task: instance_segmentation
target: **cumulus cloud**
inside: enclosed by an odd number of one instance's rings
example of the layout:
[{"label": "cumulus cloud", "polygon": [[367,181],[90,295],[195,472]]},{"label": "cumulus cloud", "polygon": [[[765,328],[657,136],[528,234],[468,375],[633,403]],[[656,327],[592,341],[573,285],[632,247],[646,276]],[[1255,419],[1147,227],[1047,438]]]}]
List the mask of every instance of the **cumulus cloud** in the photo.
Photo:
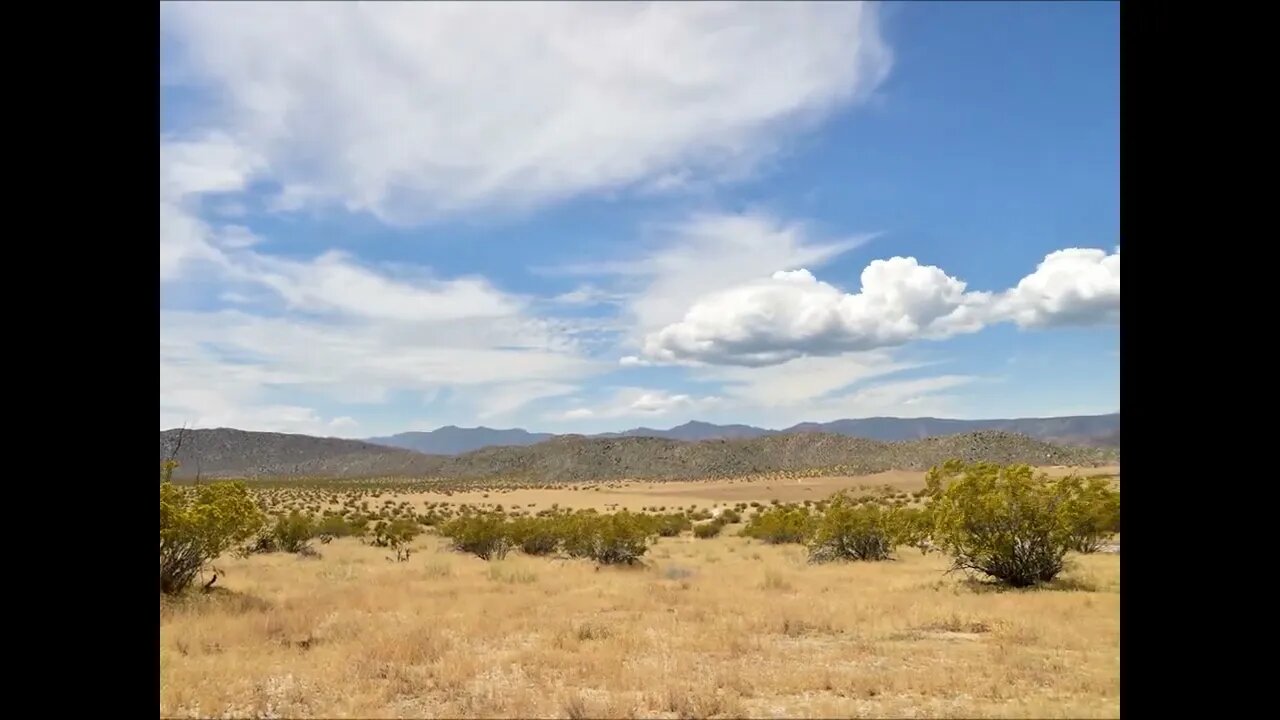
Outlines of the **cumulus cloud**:
[{"label": "cumulus cloud", "polygon": [[1043,327],[1102,324],[1118,322],[1120,309],[1120,250],[1117,246],[1113,254],[1107,254],[1104,250],[1075,248],[1057,251],[1046,256],[1034,272],[1027,276],[999,299],[994,310],[995,317],[1011,319],[1021,327]]},{"label": "cumulus cloud", "polygon": [[[542,270],[550,274],[590,275],[613,279],[619,299],[624,300],[623,312],[635,336],[627,339],[637,348],[646,334],[680,320],[687,309],[703,295],[751,281],[776,270],[819,266],[871,239],[871,235],[826,239],[815,238],[813,230],[798,222],[789,223],[762,212],[696,214],[681,221],[648,227],[650,249],[630,257],[584,263]],[[643,358],[628,356],[623,364],[644,364]]]},{"label": "cumulus cloud", "polygon": [[900,345],[919,336],[939,336],[980,327],[971,318],[987,295],[965,292],[965,284],[933,266],[922,266],[912,257],[873,261],[862,273],[862,292],[850,294],[817,279],[806,269],[776,272],[768,279],[748,283],[704,297],[689,309],[684,318],[646,337],[643,353],[651,359],[670,362],[688,361],[755,366],[773,365],[805,355],[832,355]]},{"label": "cumulus cloud", "polygon": [[460,211],[493,208],[526,208],[588,192],[627,188],[678,188],[709,178],[743,174],[774,149],[787,130],[820,119],[835,108],[864,100],[888,74],[892,56],[880,36],[875,7],[856,3],[275,3],[175,3],[161,8],[161,30],[166,43],[164,77],[217,98],[204,120],[262,158],[269,176],[284,187],[279,208],[331,202],[393,222],[409,222]]},{"label": "cumulus cloud", "polygon": [[1111,256],[1100,250],[1070,249],[1049,254],[1033,274],[1022,279],[1016,287],[998,295],[967,291],[965,283],[934,266],[921,265],[915,258],[896,257],[872,262],[862,271],[860,291],[851,294],[818,279],[806,269],[777,271],[770,277],[703,295],[690,306],[683,318],[645,336],[642,358],[624,357],[624,364],[648,362],[752,366],[775,365],[806,356],[831,356],[898,346],[917,339],[941,339],[982,329],[990,323],[1011,320],[1024,327],[1117,321],[1119,313],[1119,252]]}]

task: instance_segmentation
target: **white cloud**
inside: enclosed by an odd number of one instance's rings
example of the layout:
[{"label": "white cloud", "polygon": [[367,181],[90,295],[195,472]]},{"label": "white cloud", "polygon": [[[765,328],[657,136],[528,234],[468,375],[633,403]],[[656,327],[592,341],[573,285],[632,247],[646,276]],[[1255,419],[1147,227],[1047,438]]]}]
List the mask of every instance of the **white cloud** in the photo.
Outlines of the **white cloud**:
[{"label": "white cloud", "polygon": [[[824,240],[814,239],[812,230],[799,223],[786,223],[760,211],[735,214],[700,213],[680,222],[648,228],[653,244],[649,250],[627,258],[587,262],[542,270],[547,273],[609,277],[614,281],[610,289],[624,301],[624,312],[632,334],[626,341],[638,348],[645,334],[677,321],[702,294],[748,282],[781,268],[817,267],[869,240],[871,235]],[[624,357],[624,364],[643,365],[641,357]]]},{"label": "white cloud", "polygon": [[687,394],[675,394],[664,390],[633,387],[616,389],[611,397],[595,408],[579,407],[560,413],[550,415],[549,419],[559,420],[608,419],[631,417],[661,417],[676,412],[696,412],[712,408],[720,402],[720,397],[694,397]]},{"label": "white cloud", "polygon": [[563,293],[552,298],[552,302],[563,305],[578,306],[589,306],[607,304],[615,304],[623,300],[626,296],[608,292],[589,283],[581,285],[573,290]]},{"label": "white cloud", "polygon": [[[261,166],[261,160],[223,134],[213,133],[197,139],[185,140],[162,138],[160,142],[159,181],[160,279],[164,281],[174,280],[193,262],[222,263],[223,255],[217,246],[220,235],[199,217],[199,204],[202,196],[212,193],[232,192],[244,189],[252,176]],[[244,245],[246,236],[233,230],[230,235],[222,234],[221,241]]]},{"label": "white cloud", "polygon": [[1088,324],[1119,321],[1119,254],[1107,256],[1104,251],[1071,249],[1050,254],[1032,274],[1022,279],[1016,287],[999,295],[966,291],[966,284],[936,267],[920,265],[916,259],[899,257],[873,261],[862,271],[860,291],[850,294],[819,280],[805,269],[776,271],[772,276],[701,295],[678,320],[646,335],[641,358],[625,357],[623,363],[707,363],[717,365],[770,366],[807,356],[831,356],[898,346],[916,339],[941,339],[978,330],[991,323],[1012,320],[1025,327],[1067,324]]},{"label": "white cloud", "polygon": [[519,410],[536,400],[570,394],[578,389],[576,385],[563,383],[541,382],[519,382],[497,386],[484,393],[478,400],[479,410],[476,416],[482,420],[506,416]]},{"label": "white cloud", "polygon": [[789,131],[820,119],[839,106],[863,101],[887,75],[891,54],[880,37],[875,6],[852,3],[312,3],[174,3],[161,8],[162,33],[168,42],[164,74],[171,82],[199,82],[221,101],[206,120],[264,159],[271,178],[286,187],[279,204],[291,208],[328,200],[396,222],[410,222],[457,211],[493,208],[526,208],[588,192],[635,187],[676,188],[708,178],[740,175],[774,150]]},{"label": "white cloud", "polygon": [[360,265],[351,256],[331,250],[308,263],[245,253],[231,262],[236,276],[244,280],[265,285],[279,294],[291,309],[335,313],[372,319],[384,319],[411,322],[427,322],[467,318],[502,317],[516,315],[521,305],[480,278],[440,281],[425,279],[410,281],[397,280]]},{"label": "white cloud", "polygon": [[807,355],[832,355],[895,346],[924,335],[938,337],[982,327],[972,319],[976,308],[987,299],[985,294],[965,292],[965,284],[932,266],[922,266],[912,257],[873,261],[862,273],[862,291],[852,295],[818,280],[805,269],[775,272],[771,278],[747,283],[700,298],[685,314],[683,319],[647,336],[642,352],[651,359],[670,362],[688,361],[753,366],[773,365]]},{"label": "white cloud", "polygon": [[1099,249],[1070,248],[1050,253],[1038,266],[1035,272],[1023,278],[1016,287],[1006,292],[995,305],[996,316],[1013,320],[1021,327],[1044,327],[1114,323],[1119,321],[1120,305],[1120,250],[1117,246],[1113,255]]},{"label": "white cloud", "polygon": [[330,420],[328,424],[331,428],[338,429],[352,429],[359,426],[358,421],[349,416],[342,416]]},{"label": "white cloud", "polygon": [[945,375],[880,383],[863,387],[849,393],[833,397],[817,406],[815,416],[825,421],[847,417],[894,416],[922,416],[944,413],[946,398],[938,395],[939,392],[974,382],[978,378],[962,375]]},{"label": "white cloud", "polygon": [[831,357],[810,356],[797,358],[781,364],[760,367],[707,365],[692,369],[693,376],[700,380],[721,383],[725,397],[744,406],[763,409],[780,408],[808,409],[820,400],[852,385],[877,377],[921,367],[923,363],[902,361],[882,350]]}]

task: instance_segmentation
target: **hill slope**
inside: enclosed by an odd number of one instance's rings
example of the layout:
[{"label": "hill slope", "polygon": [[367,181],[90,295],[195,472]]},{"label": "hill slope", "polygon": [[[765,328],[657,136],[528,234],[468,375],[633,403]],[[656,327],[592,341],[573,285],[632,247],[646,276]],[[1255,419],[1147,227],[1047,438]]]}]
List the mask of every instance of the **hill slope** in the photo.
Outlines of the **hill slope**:
[{"label": "hill slope", "polygon": [[[564,436],[526,447],[491,447],[452,457],[424,454],[357,441],[221,429],[189,431],[178,457],[183,464],[176,476],[189,479],[199,471],[203,476],[348,477],[392,476],[460,479],[515,478],[539,482],[574,482],[619,479],[688,479],[744,475],[782,470],[828,469],[851,474],[873,473],[891,469],[922,470],[950,458],[1039,465],[1096,465],[1115,461],[1118,453],[1102,449],[1061,446],[1013,433],[987,431],[904,442],[887,442],[823,433],[776,434],[757,438],[689,442],[647,437],[599,438]],[[161,459],[166,457],[176,438],[176,430],[161,433]]]},{"label": "hill slope", "polygon": [[[442,462],[443,458],[361,441],[292,434],[256,432],[219,428],[185,431],[177,459],[180,465],[173,477],[181,479],[193,478],[198,474],[209,477],[283,476],[354,477],[388,475],[428,475]],[[180,431],[169,430],[160,432],[160,460],[170,457]]]}]

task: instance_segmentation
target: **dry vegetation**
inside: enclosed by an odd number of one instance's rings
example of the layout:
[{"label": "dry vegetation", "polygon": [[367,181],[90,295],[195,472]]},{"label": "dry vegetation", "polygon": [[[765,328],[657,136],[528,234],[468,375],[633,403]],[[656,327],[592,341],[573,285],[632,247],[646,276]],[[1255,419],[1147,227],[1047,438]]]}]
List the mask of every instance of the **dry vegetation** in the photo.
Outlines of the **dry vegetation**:
[{"label": "dry vegetation", "polygon": [[[692,532],[656,539],[639,567],[601,567],[590,560],[527,556],[517,550],[494,562],[458,552],[431,528],[408,543],[411,554],[373,544],[374,533],[316,544],[319,553],[226,555],[214,563],[220,576],[213,590],[160,600],[160,713],[165,717],[1116,717],[1119,713],[1119,554],[1069,555],[1069,569],[1046,588],[1008,591],[952,573],[947,558],[901,546],[892,561],[810,564],[801,545],[773,545],[738,535],[743,525],[732,524],[713,537],[698,540]],[[384,520],[460,515],[462,503],[502,509],[508,517],[531,517],[552,505],[673,512],[734,507],[746,515],[780,502],[818,503],[840,488],[878,496],[883,507],[914,506],[925,480],[922,474],[813,480],[757,478],[700,483],[612,483],[574,489],[474,489],[462,494],[423,493],[421,486],[332,485],[255,488],[261,507],[274,516],[296,511]]]}]

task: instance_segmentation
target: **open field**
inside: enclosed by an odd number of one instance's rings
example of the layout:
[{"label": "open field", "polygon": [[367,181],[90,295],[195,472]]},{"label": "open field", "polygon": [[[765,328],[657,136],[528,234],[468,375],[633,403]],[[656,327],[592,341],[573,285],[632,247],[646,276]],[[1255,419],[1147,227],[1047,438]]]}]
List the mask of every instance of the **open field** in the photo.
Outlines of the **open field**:
[{"label": "open field", "polygon": [[[433,492],[406,494],[399,498],[419,504],[444,500],[457,504],[468,503],[477,505],[496,503],[543,508],[555,504],[567,508],[629,509],[636,510],[655,506],[686,507],[694,503],[703,508],[718,504],[758,501],[802,502],[806,500],[820,500],[837,491],[886,487],[911,492],[924,488],[926,472],[893,470],[869,475],[789,478],[755,478],[666,482],[624,481],[597,484],[587,491],[578,486],[501,490],[477,490],[453,492],[448,498]],[[1074,472],[1079,474],[1119,476],[1119,465],[1090,468],[1045,467],[1037,469],[1051,477],[1060,477]]]},{"label": "open field", "polygon": [[[492,563],[449,549],[447,540],[428,533],[415,539],[409,562],[391,562],[392,551],[346,537],[318,546],[319,559],[283,553],[220,558],[219,591],[160,601],[160,714],[165,717],[1113,717],[1119,716],[1119,554],[1071,555],[1071,569],[1046,589],[1002,591],[946,573],[948,559],[902,546],[893,562],[810,565],[800,545],[770,545],[736,535],[741,525],[730,525],[715,539],[659,538],[645,557],[645,568],[599,568],[590,561],[512,555]],[[598,490],[540,489],[413,495],[381,494],[397,503],[487,504],[630,508],[823,499],[836,489],[888,485],[908,491],[923,486],[923,473],[886,473],[849,478],[658,483],[613,483]]]}]

